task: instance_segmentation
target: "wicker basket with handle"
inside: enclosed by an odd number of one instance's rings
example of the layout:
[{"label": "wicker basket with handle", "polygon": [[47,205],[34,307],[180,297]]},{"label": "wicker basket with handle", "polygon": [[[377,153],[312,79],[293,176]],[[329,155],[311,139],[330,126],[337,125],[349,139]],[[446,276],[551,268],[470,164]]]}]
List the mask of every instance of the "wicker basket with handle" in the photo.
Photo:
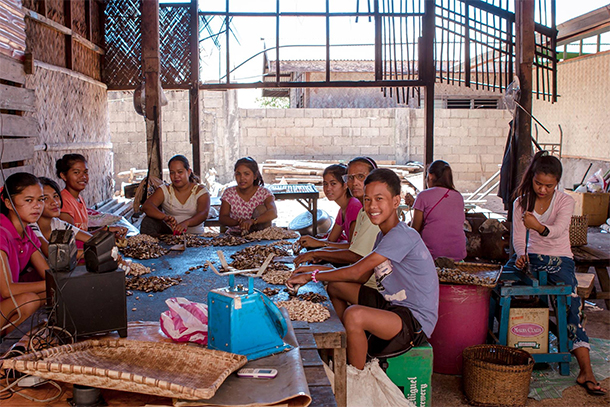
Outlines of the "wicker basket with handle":
[{"label": "wicker basket with handle", "polygon": [[572,215],[569,231],[570,242],[571,246],[580,246],[587,245],[588,241],[587,239],[588,227],[588,215],[584,215],[576,216],[577,215],[573,216]]},{"label": "wicker basket with handle", "polygon": [[533,370],[534,362],[533,358],[528,352],[515,348],[499,345],[477,345],[466,348],[463,352],[463,380],[464,392],[469,402],[474,405],[485,406],[524,406],[527,400],[531,375]]},{"label": "wicker basket with handle", "polygon": [[209,399],[231,373],[246,364],[247,360],[245,356],[193,346],[187,347],[171,343],[147,342],[119,339],[89,340],[69,345],[65,345],[28,354],[4,361],[3,367],[48,379],[95,387],[192,400]]}]

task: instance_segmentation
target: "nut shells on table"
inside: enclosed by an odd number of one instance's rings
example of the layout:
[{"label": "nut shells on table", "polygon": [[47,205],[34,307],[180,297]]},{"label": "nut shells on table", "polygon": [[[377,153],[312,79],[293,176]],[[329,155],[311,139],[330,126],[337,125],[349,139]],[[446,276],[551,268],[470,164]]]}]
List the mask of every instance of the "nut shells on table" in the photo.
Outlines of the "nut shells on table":
[{"label": "nut shells on table", "polygon": [[314,303],[310,301],[305,301],[297,299],[292,299],[288,301],[279,301],[275,303],[279,307],[285,307],[289,313],[290,319],[295,321],[316,322],[322,322],[331,317],[328,309],[322,305]]},{"label": "nut shells on table", "polygon": [[131,290],[137,290],[147,292],[158,292],[163,291],[171,286],[178,285],[182,280],[181,278],[177,278],[160,276],[152,276],[144,277],[138,276],[126,280],[126,289]]},{"label": "nut shells on table", "polygon": [[275,226],[272,226],[259,231],[256,231],[246,235],[245,238],[252,240],[271,240],[292,239],[296,239],[300,237],[299,233],[294,231]]},{"label": "nut shells on table", "polygon": [[447,283],[469,285],[475,285],[480,286],[491,287],[495,286],[495,280],[490,277],[480,277],[458,269],[452,268],[443,268],[437,267],[437,272],[439,279],[440,283]]}]

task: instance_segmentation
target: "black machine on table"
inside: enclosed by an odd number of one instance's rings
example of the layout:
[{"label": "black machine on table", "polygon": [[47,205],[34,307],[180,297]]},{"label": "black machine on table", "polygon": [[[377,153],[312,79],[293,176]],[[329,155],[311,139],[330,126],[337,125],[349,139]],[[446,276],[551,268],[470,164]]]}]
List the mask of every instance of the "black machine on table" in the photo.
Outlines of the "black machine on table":
[{"label": "black machine on table", "polygon": [[76,248],[73,231],[53,231],[49,245],[49,261],[50,269],[46,271],[47,304],[53,308],[49,316],[49,323],[64,329],[76,338],[115,331],[122,337],[127,337],[127,321],[125,279],[125,272],[119,268],[113,254],[116,249],[113,233],[106,231],[98,233],[85,244],[84,249],[86,262],[86,266],[76,266]]}]

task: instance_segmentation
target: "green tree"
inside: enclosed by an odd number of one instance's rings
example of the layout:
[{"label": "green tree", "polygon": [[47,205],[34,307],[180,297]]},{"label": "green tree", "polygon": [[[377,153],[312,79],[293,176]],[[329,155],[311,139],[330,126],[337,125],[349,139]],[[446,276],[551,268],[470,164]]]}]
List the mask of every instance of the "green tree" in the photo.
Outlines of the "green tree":
[{"label": "green tree", "polygon": [[290,101],[288,97],[260,97],[255,99],[255,102],[262,108],[267,108],[286,109],[290,107]]}]

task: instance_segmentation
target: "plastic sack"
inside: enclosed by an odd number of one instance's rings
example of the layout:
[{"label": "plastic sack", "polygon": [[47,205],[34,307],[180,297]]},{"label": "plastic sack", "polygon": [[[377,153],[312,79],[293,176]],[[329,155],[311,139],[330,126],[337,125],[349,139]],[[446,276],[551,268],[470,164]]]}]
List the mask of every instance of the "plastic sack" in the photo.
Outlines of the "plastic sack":
[{"label": "plastic sack", "polygon": [[347,407],[354,407],[374,406],[379,407],[416,407],[413,403],[406,399],[403,393],[389,378],[381,368],[377,359],[373,359],[365,365],[363,371],[347,364]]},{"label": "plastic sack", "polygon": [[178,297],[176,298],[170,298],[165,301],[169,308],[169,310],[162,313],[160,317],[160,326],[164,334],[173,340],[179,342],[194,342],[203,345],[207,345],[208,333],[208,312],[207,305],[189,301],[187,298]]}]

